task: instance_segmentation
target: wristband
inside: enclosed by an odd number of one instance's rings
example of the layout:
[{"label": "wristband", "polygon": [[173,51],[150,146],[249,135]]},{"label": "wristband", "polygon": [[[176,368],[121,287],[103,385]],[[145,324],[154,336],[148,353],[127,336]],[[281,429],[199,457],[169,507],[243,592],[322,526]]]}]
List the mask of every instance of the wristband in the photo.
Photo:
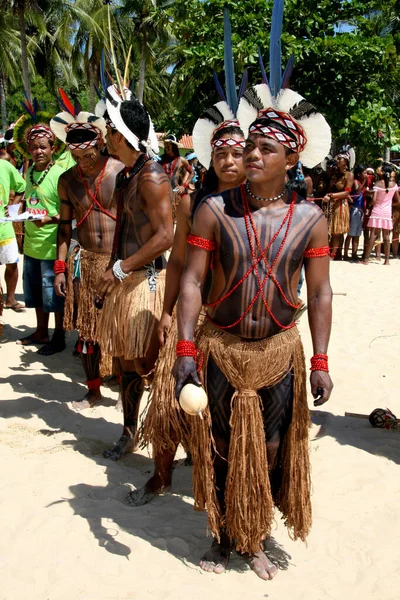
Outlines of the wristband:
[{"label": "wristband", "polygon": [[313,371],[322,371],[329,372],[328,363],[328,356],[325,354],[315,354],[311,359],[311,366],[310,370]]},{"label": "wristband", "polygon": [[176,349],[176,355],[179,359],[179,357],[190,357],[194,358],[197,364],[197,356],[199,359],[197,366],[197,371],[200,371],[203,365],[204,360],[204,356],[202,352],[196,348],[194,342],[187,340],[182,340],[177,342]]},{"label": "wristband", "polygon": [[55,274],[57,275],[58,274],[65,273],[66,269],[66,262],[61,260],[55,260],[54,263],[53,269]]},{"label": "wristband", "polygon": [[112,268],[113,273],[116,278],[120,281],[122,281],[128,277],[130,273],[125,273],[120,266],[122,261],[121,260],[117,260],[114,264]]}]

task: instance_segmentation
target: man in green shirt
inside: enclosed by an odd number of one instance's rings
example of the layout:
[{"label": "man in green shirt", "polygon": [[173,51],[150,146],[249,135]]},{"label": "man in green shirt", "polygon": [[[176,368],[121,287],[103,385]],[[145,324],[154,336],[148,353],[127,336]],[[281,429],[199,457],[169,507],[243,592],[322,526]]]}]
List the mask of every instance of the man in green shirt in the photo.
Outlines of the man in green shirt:
[{"label": "man in green shirt", "polygon": [[[48,125],[41,124],[32,126],[26,133],[26,144],[34,164],[28,169],[26,193],[26,209],[30,213],[43,216],[41,220],[27,221],[25,225],[24,256],[24,272],[23,277],[26,308],[36,308],[37,328],[31,335],[20,340],[21,345],[36,344],[45,344],[38,352],[44,355],[51,355],[65,349],[65,336],[63,328],[63,308],[64,300],[56,295],[53,289],[54,276],[54,262],[56,258],[57,229],[59,220],[58,178],[64,172],[63,168],[53,162],[52,154],[55,137]],[[55,313],[55,328],[53,336],[50,342],[48,333],[49,313]]]},{"label": "man in green shirt", "polygon": [[[15,292],[18,280],[18,247],[13,226],[11,222],[0,222],[0,265],[5,265],[5,279],[7,294],[7,298],[5,308],[10,308],[18,312],[23,310],[23,306],[15,300]],[[0,160],[0,218],[6,217],[6,209],[9,203],[10,191],[15,192],[13,203],[17,203],[25,190],[26,184],[23,178],[12,164],[6,160]]]}]

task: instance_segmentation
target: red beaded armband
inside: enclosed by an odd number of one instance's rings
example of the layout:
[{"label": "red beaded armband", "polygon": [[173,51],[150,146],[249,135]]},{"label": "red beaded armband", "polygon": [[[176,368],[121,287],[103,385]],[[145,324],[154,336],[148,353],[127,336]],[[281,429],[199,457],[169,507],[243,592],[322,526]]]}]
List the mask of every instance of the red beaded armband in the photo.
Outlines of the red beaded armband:
[{"label": "red beaded armband", "polygon": [[66,262],[61,260],[55,260],[53,270],[54,268],[54,272],[57,276],[57,274],[64,273],[66,270]]},{"label": "red beaded armband", "polygon": [[311,371],[322,371],[329,372],[328,363],[328,356],[325,354],[316,354],[318,355],[314,355],[311,359]]},{"label": "red beaded armband", "polygon": [[345,186],[344,191],[349,192],[351,192],[351,188],[347,187],[346,188]]},{"label": "red beaded armband", "polygon": [[189,235],[187,239],[187,243],[194,246],[202,249],[208,251],[215,251],[216,247],[216,243],[213,241],[197,236],[190,234]]},{"label": "red beaded armband", "polygon": [[186,340],[182,340],[177,342],[176,349],[176,355],[179,359],[179,357],[193,357],[197,361],[197,356],[199,359],[197,366],[197,371],[200,371],[203,365],[204,360],[204,356],[202,352],[197,349],[195,344],[191,341]]},{"label": "red beaded armband", "polygon": [[330,250],[329,246],[325,246],[323,247],[315,248],[311,248],[305,251],[304,254],[304,258],[315,258],[327,256],[330,254]]}]

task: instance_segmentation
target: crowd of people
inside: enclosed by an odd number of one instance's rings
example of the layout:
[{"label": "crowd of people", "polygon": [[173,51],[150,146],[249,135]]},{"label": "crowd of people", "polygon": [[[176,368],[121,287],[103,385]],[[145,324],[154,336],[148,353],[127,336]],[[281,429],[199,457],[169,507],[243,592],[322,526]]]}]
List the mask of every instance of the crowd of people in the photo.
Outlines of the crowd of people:
[{"label": "crowd of people", "polygon": [[[373,247],[378,258],[382,242],[387,265],[389,261],[390,231],[394,230],[393,253],[398,256],[398,219],[394,210],[399,197],[391,166],[385,163],[374,173],[360,165],[354,170],[352,148],[344,147],[334,159],[326,158],[331,148],[331,131],[324,117],[293,90],[276,88],[274,95],[267,80],[237,96],[235,86],[197,121],[193,130],[194,155],[182,157],[173,134],[163,140],[164,154],[158,159],[159,145],[149,113],[124,84],[107,86],[94,114],[83,111],[60,90],[60,113],[51,116],[39,110],[37,101],[26,104],[26,113],[7,133],[7,145],[0,161],[1,217],[6,215],[9,202],[25,203],[23,283],[26,307],[36,309],[37,328],[18,343],[38,345],[43,356],[65,351],[65,330],[79,332],[75,352],[81,356],[88,392],[73,404],[76,410],[89,410],[100,402],[104,377],[114,377],[119,384],[123,410],[122,435],[103,456],[116,461],[140,445],[153,445],[155,472],[143,488],[131,492],[125,502],[138,507],[171,488],[173,459],[180,443],[192,457],[195,508],[207,510],[214,543],[199,563],[205,571],[220,573],[226,569],[233,547],[248,556],[251,569],[263,580],[273,579],[278,569],[263,551],[263,542],[271,531],[275,506],[279,509],[294,539],[306,540],[312,521],[308,443],[309,418],[304,353],[296,323],[302,304],[297,292],[302,271],[306,278],[308,315],[313,347],[310,382],[315,407],[326,403],[332,391],[327,352],[332,319],[329,260],[350,257],[357,261],[360,234],[368,230],[362,262],[367,263]],[[0,264],[6,264],[7,308],[24,310],[14,297],[19,249],[11,222],[0,223]],[[206,389],[208,401],[200,419],[192,391],[193,410],[182,410],[178,398],[188,383]],[[151,391],[145,418],[139,423],[140,404],[146,384]],[[14,145],[25,159],[25,178],[15,169]],[[54,335],[49,336],[49,313],[55,313]],[[203,170],[188,163],[198,160]]]}]

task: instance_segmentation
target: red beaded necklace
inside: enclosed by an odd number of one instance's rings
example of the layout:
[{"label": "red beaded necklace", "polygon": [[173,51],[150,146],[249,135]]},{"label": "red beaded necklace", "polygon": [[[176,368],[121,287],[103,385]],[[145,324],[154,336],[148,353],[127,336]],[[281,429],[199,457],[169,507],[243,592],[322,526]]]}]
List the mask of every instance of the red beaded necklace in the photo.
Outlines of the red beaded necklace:
[{"label": "red beaded necklace", "polygon": [[80,221],[76,224],[78,228],[87,218],[93,209],[96,204],[101,212],[115,221],[116,217],[107,211],[100,203],[97,198],[100,188],[105,172],[108,163],[109,157],[107,157],[99,177],[95,190],[94,195],[84,179],[84,175],[79,165],[78,167],[78,171],[80,179],[85,188],[88,195],[92,200],[92,203],[87,211]]},{"label": "red beaded necklace", "polygon": [[[294,305],[289,301],[284,293],[282,288],[272,271],[285,245],[292,221],[296,197],[294,193],[289,208],[284,217],[279,227],[263,251],[247,199],[244,184],[240,188],[246,230],[253,263],[238,283],[234,286],[222,297],[213,303],[206,304],[207,307],[213,307],[218,305],[226,299],[246,280],[250,273],[254,271],[258,284],[258,290],[250,303],[242,315],[232,324],[225,326],[218,325],[207,315],[210,320],[221,329],[227,329],[232,328],[239,324],[246,316],[250,311],[260,296],[267,311],[274,322],[282,329],[289,329],[295,326],[295,323],[286,326],[279,322],[269,306],[264,294],[264,286],[269,276],[276,285],[286,303],[293,308],[299,308],[300,305]],[[269,265],[266,259],[266,254],[280,234],[286,224],[286,230],[279,248],[271,265]],[[265,277],[262,281],[258,270],[258,265],[263,260],[267,270]],[[257,258],[252,239],[251,230],[252,230],[258,247],[259,255]]]}]

